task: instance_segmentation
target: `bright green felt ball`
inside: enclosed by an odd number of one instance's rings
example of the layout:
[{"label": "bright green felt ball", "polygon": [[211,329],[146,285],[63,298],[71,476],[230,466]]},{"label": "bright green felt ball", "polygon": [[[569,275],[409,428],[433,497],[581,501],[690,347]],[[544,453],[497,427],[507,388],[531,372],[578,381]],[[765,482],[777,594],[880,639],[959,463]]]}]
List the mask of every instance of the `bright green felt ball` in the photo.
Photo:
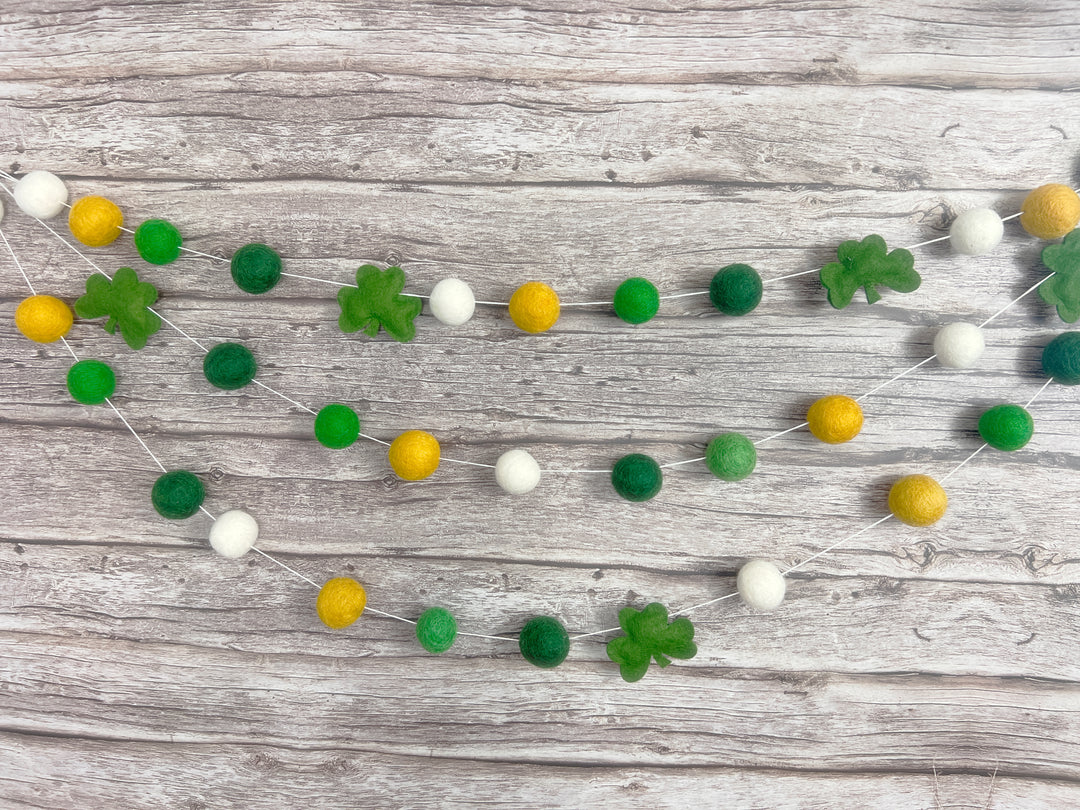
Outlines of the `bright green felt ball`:
[{"label": "bright green felt ball", "polygon": [[1010,404],[1002,404],[989,409],[983,413],[978,422],[978,431],[985,442],[994,448],[1005,451],[1019,450],[1029,442],[1034,432],[1034,421],[1029,412],[1021,406]]},{"label": "bright green felt ball", "polygon": [[1063,333],[1055,338],[1044,350],[1042,357],[1042,364],[1044,372],[1058,383],[1070,386],[1080,384],[1080,332],[1073,331]]},{"label": "bright green felt ball", "polygon": [[612,470],[612,485],[620,496],[628,500],[639,502],[649,500],[659,493],[662,485],[662,471],[657,462],[644,454],[630,454],[618,460]]},{"label": "bright green felt ball", "polygon": [[282,262],[279,254],[267,245],[260,243],[250,243],[238,249],[232,257],[230,267],[233,280],[244,291],[253,294],[262,294],[273,288],[279,282],[281,275]]},{"label": "bright green felt ball", "polygon": [[360,428],[360,421],[358,415],[348,406],[338,403],[333,403],[322,408],[316,417],[314,425],[315,436],[320,443],[331,449],[343,449],[353,444],[358,439]]},{"label": "bright green felt ball", "polygon": [[187,471],[179,470],[166,473],[158,478],[152,488],[151,499],[155,510],[164,517],[170,519],[182,519],[190,517],[197,512],[205,497],[205,490],[199,478]]},{"label": "bright green felt ball", "polygon": [[570,644],[568,633],[559,621],[549,616],[536,616],[524,626],[519,636],[519,649],[526,660],[538,667],[545,668],[553,668],[562,663],[568,655]]},{"label": "bright green felt ball", "polygon": [[750,266],[743,264],[732,264],[720,270],[711,281],[709,293],[713,305],[724,314],[735,316],[745,315],[757,307],[762,297],[763,287],[760,275]]},{"label": "bright green felt ball", "polygon": [[204,358],[204,373],[208,381],[216,387],[227,390],[238,389],[248,384],[255,376],[257,369],[257,364],[250,350],[240,344],[228,342],[215,345]]},{"label": "bright green felt ball", "polygon": [[162,265],[170,263],[179,256],[182,238],[177,228],[167,221],[159,219],[151,219],[143,222],[136,230],[133,237],[136,248],[143,259],[151,264]]},{"label": "bright green felt ball", "polygon": [[749,476],[756,467],[757,455],[755,445],[744,435],[732,432],[717,436],[709,443],[706,453],[706,463],[710,471],[717,477],[727,481],[739,481]]},{"label": "bright green felt ball", "polygon": [[116,384],[115,375],[111,367],[101,361],[87,359],[76,362],[69,370],[67,374],[67,386],[70,394],[78,402],[89,405],[98,404],[103,402],[114,393]]},{"label": "bright green felt ball", "polygon": [[627,323],[636,324],[644,323],[656,315],[659,307],[659,294],[657,288],[645,278],[635,277],[626,280],[618,287],[614,296],[614,309],[617,316]]},{"label": "bright green felt ball", "polygon": [[419,642],[426,651],[435,654],[440,654],[448,650],[454,642],[457,634],[457,622],[451,613],[442,607],[430,607],[419,618],[416,625],[416,635]]}]

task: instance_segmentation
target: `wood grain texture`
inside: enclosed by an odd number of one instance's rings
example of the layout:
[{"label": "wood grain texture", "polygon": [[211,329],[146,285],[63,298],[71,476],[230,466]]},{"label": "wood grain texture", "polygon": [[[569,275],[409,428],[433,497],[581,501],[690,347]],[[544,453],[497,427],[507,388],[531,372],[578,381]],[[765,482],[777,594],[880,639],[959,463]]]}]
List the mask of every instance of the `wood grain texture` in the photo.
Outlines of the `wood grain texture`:
[{"label": "wood grain texture", "polygon": [[[10,323],[26,284],[0,247],[0,462],[5,470],[0,532],[0,808],[388,806],[869,808],[1060,808],[1080,805],[1080,562],[1076,550],[1080,445],[1077,390],[1051,385],[1034,405],[1037,437],[1023,453],[982,453],[949,480],[950,514],[926,531],[887,522],[799,569],[779,612],[755,615],[733,599],[694,613],[700,655],[627,686],[604,654],[604,636],[581,639],[558,670],[529,668],[512,643],[465,637],[444,657],[423,655],[407,625],[371,614],[338,634],[317,622],[312,587],[258,555],[225,562],[206,549],[207,519],[166,522],[147,503],[158,468],[111,411],[77,405],[64,392],[65,350],[26,342]],[[703,290],[718,267],[741,260],[771,279],[822,265],[842,240],[878,232],[894,247],[941,237],[957,211],[983,204],[1011,214],[1035,184],[1078,181],[1080,11],[1071,3],[648,2],[625,5],[552,1],[539,6],[468,3],[26,4],[0,12],[0,167],[16,173],[43,167],[65,176],[74,196],[99,192],[119,202],[131,224],[158,215],[178,223],[190,248],[223,258],[247,240],[279,247],[289,272],[346,284],[360,262],[401,263],[414,293],[458,275],[487,300],[505,301],[522,280],[545,279],[568,301],[605,301],[622,278],[645,274],[669,294]],[[620,607],[659,600],[676,609],[731,593],[739,565],[757,555],[792,565],[877,520],[894,478],[916,470],[942,476],[980,445],[973,424],[986,405],[1028,399],[1040,388],[1040,349],[1065,326],[1033,295],[990,324],[980,368],[960,373],[929,364],[866,400],[867,426],[856,443],[826,449],[801,430],[762,445],[758,473],[739,485],[722,485],[697,463],[668,470],[662,495],[645,505],[617,501],[603,475],[549,474],[530,497],[503,496],[486,469],[447,462],[429,482],[400,482],[374,442],[334,454],[311,440],[311,415],[263,390],[209,391],[196,347],[168,329],[137,354],[92,324],[76,324],[71,347],[118,369],[117,406],[164,464],[203,476],[211,512],[248,508],[262,525],[261,548],[315,581],[346,574],[364,581],[372,606],[406,618],[441,603],[471,632],[511,636],[534,614],[557,614],[575,634],[614,627]],[[1045,275],[1037,244],[1012,224],[992,256],[959,260],[941,243],[918,249],[919,291],[833,312],[811,275],[772,283],[752,317],[723,318],[700,296],[667,301],[653,323],[630,328],[601,307],[567,309],[552,333],[524,336],[493,306],[457,330],[421,315],[413,344],[341,335],[333,285],[290,278],[263,298],[237,292],[224,262],[188,257],[166,268],[141,264],[127,238],[91,255],[106,270],[130,263],[161,289],[160,311],[198,341],[243,340],[259,357],[260,380],[311,409],[333,400],[356,404],[368,433],[384,440],[415,426],[437,434],[448,457],[490,465],[509,446],[530,449],[547,469],[602,469],[634,450],[670,463],[698,457],[715,432],[738,429],[757,439],[795,425],[820,393],[862,393],[927,357],[942,322],[986,319]],[[91,267],[5,201],[3,230],[38,289],[73,301]]]}]

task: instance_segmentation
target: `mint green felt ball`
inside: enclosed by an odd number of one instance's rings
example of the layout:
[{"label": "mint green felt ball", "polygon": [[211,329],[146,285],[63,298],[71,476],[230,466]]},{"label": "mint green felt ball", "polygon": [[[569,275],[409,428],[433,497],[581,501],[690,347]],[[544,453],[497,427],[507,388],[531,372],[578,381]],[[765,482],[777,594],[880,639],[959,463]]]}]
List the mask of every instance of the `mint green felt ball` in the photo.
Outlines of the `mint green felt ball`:
[{"label": "mint green felt ball", "polygon": [[611,478],[613,487],[620,496],[631,501],[640,502],[649,500],[658,494],[662,485],[662,470],[655,460],[644,454],[630,454],[621,458],[614,465]]},{"label": "mint green felt ball", "polygon": [[80,403],[90,405],[102,403],[114,393],[116,385],[115,375],[111,367],[100,361],[89,359],[77,361],[69,370],[66,379],[67,387],[72,397]]},{"label": "mint green felt ball", "polygon": [[322,408],[317,415],[314,424],[314,433],[318,441],[325,446],[332,449],[343,449],[353,444],[358,439],[360,428],[360,420],[355,411],[344,404],[332,403]]},{"label": "mint green felt ball", "polygon": [[1045,373],[1055,381],[1061,384],[1070,386],[1080,384],[1080,332],[1070,331],[1058,335],[1044,350],[1042,356],[1042,366]]},{"label": "mint green felt ball", "polygon": [[257,364],[250,350],[238,343],[225,342],[214,346],[205,356],[203,365],[205,378],[214,386],[226,390],[232,390],[244,387],[254,378],[257,370]]},{"label": "mint green felt ball", "polygon": [[715,476],[727,481],[739,481],[749,476],[755,470],[757,459],[756,447],[747,437],[739,433],[732,432],[719,435],[710,442],[706,451],[706,465]]},{"label": "mint green felt ball", "polygon": [[416,635],[419,642],[426,651],[435,654],[440,654],[450,649],[456,638],[457,632],[457,624],[453,615],[446,609],[439,607],[430,607],[419,618],[416,624]]},{"label": "mint green felt ball", "polygon": [[156,511],[164,517],[170,519],[182,519],[190,517],[197,512],[205,497],[205,490],[199,478],[187,471],[179,470],[165,473],[158,478],[152,488],[151,501]]},{"label": "mint green felt ball", "polygon": [[1034,430],[1034,422],[1030,413],[1022,406],[1011,404],[1003,404],[991,408],[984,412],[978,421],[978,431],[985,442],[994,448],[1004,451],[1014,451],[1022,448],[1031,440]]},{"label": "mint green felt ball", "polygon": [[726,315],[741,316],[753,311],[761,301],[763,290],[763,284],[760,276],[754,268],[744,264],[732,264],[720,270],[712,279],[709,291],[710,299],[715,307]]},{"label": "mint green felt ball", "polygon": [[625,322],[633,324],[638,324],[646,322],[656,315],[659,307],[659,293],[655,285],[642,277],[634,277],[626,280],[617,288],[613,303],[616,315]]},{"label": "mint green felt ball", "polygon": [[149,219],[140,224],[136,230],[133,237],[135,246],[141,257],[149,263],[159,265],[169,264],[179,256],[182,238],[177,228],[167,221],[159,219]]},{"label": "mint green felt ball", "polygon": [[524,626],[519,636],[519,648],[522,655],[526,660],[540,668],[553,668],[562,663],[568,655],[570,644],[568,633],[559,621],[549,616],[536,616]]},{"label": "mint green felt ball", "polygon": [[250,243],[239,248],[233,255],[230,265],[230,269],[233,280],[243,291],[253,294],[262,294],[273,288],[281,278],[282,263],[280,255],[267,245],[260,243]]}]

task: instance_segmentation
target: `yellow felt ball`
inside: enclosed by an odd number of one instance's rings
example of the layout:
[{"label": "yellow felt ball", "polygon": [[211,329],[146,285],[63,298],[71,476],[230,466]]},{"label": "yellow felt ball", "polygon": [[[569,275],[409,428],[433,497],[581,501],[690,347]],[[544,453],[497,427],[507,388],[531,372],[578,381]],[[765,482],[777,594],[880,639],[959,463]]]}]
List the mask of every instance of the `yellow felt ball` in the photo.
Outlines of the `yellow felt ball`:
[{"label": "yellow felt ball", "polygon": [[1023,228],[1031,235],[1044,239],[1053,239],[1063,237],[1075,228],[1080,222],[1080,196],[1069,186],[1058,184],[1047,184],[1032,190],[1024,200],[1020,222]]},{"label": "yellow felt ball", "polygon": [[817,400],[810,408],[806,417],[811,433],[822,442],[837,444],[849,441],[859,434],[863,424],[863,414],[859,405],[854,399],[841,395],[830,395]]},{"label": "yellow felt ball", "polygon": [[100,247],[112,243],[121,233],[120,229],[124,221],[122,213],[117,205],[104,197],[96,196],[89,196],[78,199],[72,206],[69,215],[69,227],[74,237],[87,246]]},{"label": "yellow felt ball", "polygon": [[556,292],[549,286],[541,282],[527,282],[515,291],[509,302],[509,313],[515,324],[524,331],[531,333],[540,333],[548,330],[556,323],[560,314],[560,301]]},{"label": "yellow felt ball", "polygon": [[391,443],[388,453],[390,465],[395,473],[404,480],[415,481],[424,479],[434,473],[440,463],[440,447],[438,441],[429,433],[418,430],[410,430],[400,435]]},{"label": "yellow felt ball", "polygon": [[354,623],[362,614],[366,605],[366,593],[363,587],[354,579],[343,577],[328,580],[323,586],[318,594],[316,607],[319,618],[327,626],[334,629],[341,629]]},{"label": "yellow felt ball", "polygon": [[71,308],[64,302],[54,297],[45,295],[34,295],[23,300],[16,310],[15,321],[18,330],[30,340],[41,343],[55,342],[68,333],[73,323],[73,314]]},{"label": "yellow felt ball", "polygon": [[928,526],[938,521],[945,513],[948,501],[946,493],[942,486],[932,478],[925,475],[917,474],[901,478],[891,488],[888,500],[889,509],[901,522],[914,526]]}]

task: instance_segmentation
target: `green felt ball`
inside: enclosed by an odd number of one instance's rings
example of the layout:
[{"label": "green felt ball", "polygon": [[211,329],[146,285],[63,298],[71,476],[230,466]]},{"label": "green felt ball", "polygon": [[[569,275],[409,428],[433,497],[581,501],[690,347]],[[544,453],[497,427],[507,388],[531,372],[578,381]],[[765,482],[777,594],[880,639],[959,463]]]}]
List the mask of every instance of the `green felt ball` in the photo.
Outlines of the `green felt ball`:
[{"label": "green felt ball", "polygon": [[1068,386],[1080,384],[1080,332],[1072,331],[1060,334],[1044,349],[1042,357],[1042,366],[1045,373],[1057,382]]},{"label": "green felt ball", "polygon": [[102,403],[114,393],[116,384],[115,375],[111,367],[100,361],[87,359],[76,362],[69,370],[67,374],[67,387],[72,397],[80,403],[90,405]]},{"label": "green felt ball", "polygon": [[457,624],[453,615],[446,609],[439,607],[430,607],[419,618],[416,624],[416,635],[419,642],[426,651],[435,654],[440,654],[448,650],[454,643],[457,633]]},{"label": "green felt ball", "polygon": [[256,375],[257,365],[251,352],[241,344],[226,342],[214,346],[204,358],[203,369],[207,380],[216,387],[227,390],[238,389],[248,384]]},{"label": "green felt ball", "polygon": [[233,280],[243,291],[253,294],[262,294],[273,288],[281,278],[282,261],[279,254],[267,245],[260,243],[250,243],[238,249],[232,257],[230,267]]},{"label": "green felt ball", "polygon": [[545,668],[553,668],[562,663],[568,655],[570,644],[568,633],[559,621],[549,616],[536,616],[524,626],[519,636],[519,646],[522,656],[528,661],[538,667]]},{"label": "green felt ball", "polygon": [[360,420],[355,411],[346,405],[338,403],[332,403],[322,408],[317,415],[314,424],[314,433],[318,441],[325,446],[332,449],[343,449],[353,444],[358,439],[360,428]]},{"label": "green felt ball", "polygon": [[177,228],[167,221],[159,219],[151,219],[143,222],[136,230],[133,237],[136,248],[142,258],[149,263],[159,265],[171,263],[179,256],[182,238]]},{"label": "green felt ball", "polygon": [[754,310],[760,302],[763,290],[761,276],[751,267],[744,264],[732,264],[720,270],[712,279],[709,291],[710,298],[714,306],[724,314],[735,316],[742,316]]},{"label": "green felt ball", "polygon": [[657,288],[645,278],[635,277],[626,280],[618,287],[614,296],[614,309],[617,316],[627,323],[636,324],[644,323],[656,315],[659,307],[659,294]]},{"label": "green felt ball", "polygon": [[717,477],[727,481],[737,481],[747,478],[756,468],[757,456],[755,445],[744,435],[732,432],[717,436],[709,444],[706,451],[706,463],[710,471]]},{"label": "green felt ball", "polygon": [[618,494],[627,500],[639,502],[649,500],[659,493],[662,485],[662,471],[657,462],[645,454],[630,454],[618,460],[612,470],[612,484]]},{"label": "green felt ball", "polygon": [[978,431],[985,442],[994,448],[1005,451],[1014,451],[1022,448],[1031,440],[1034,430],[1034,422],[1030,413],[1023,407],[1011,404],[1003,404],[991,408],[984,412],[978,421]]},{"label": "green felt ball", "polygon": [[183,519],[191,516],[197,512],[205,497],[205,490],[199,478],[187,471],[179,470],[165,473],[158,478],[152,488],[151,499],[155,510],[164,517],[170,519]]}]

